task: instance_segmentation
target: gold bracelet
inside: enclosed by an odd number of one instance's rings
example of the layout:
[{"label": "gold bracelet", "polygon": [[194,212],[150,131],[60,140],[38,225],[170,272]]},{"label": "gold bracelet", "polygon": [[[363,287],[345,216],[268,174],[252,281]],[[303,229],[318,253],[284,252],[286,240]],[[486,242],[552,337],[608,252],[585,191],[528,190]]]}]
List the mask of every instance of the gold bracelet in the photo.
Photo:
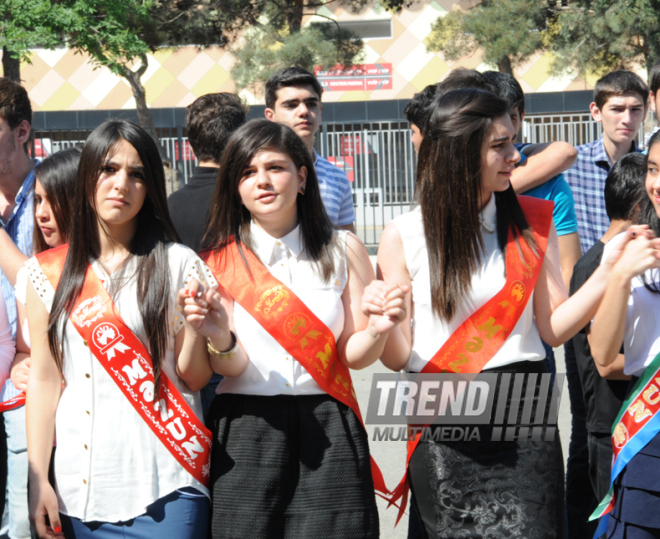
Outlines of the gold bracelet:
[{"label": "gold bracelet", "polygon": [[207,339],[207,349],[210,354],[215,357],[219,359],[230,359],[235,356],[238,350],[238,340],[236,335],[233,330],[229,330],[233,340],[233,346],[229,350],[225,351],[220,351],[214,348],[212,344],[210,339]]}]

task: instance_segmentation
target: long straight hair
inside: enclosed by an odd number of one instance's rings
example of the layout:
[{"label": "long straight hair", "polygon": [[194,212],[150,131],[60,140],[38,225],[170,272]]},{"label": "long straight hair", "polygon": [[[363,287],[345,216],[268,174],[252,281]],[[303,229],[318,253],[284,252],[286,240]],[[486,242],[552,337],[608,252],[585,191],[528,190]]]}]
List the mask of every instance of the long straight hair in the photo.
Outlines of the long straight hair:
[{"label": "long straight hair", "polygon": [[[486,91],[475,89],[453,90],[436,98],[432,103],[426,127],[426,133],[420,148],[416,185],[421,208],[430,269],[432,307],[435,314],[443,321],[450,321],[471,289],[472,276],[481,263],[484,244],[480,227],[480,198],[482,186],[482,162],[485,145],[492,128],[493,119],[506,115],[509,107],[507,102]],[[520,234],[534,250],[538,246],[511,185],[506,191],[496,193],[498,245],[505,257],[509,231],[513,232],[516,243]]]},{"label": "long straight hair", "polygon": [[[644,196],[640,204],[640,210],[635,224],[646,224],[655,233],[656,237],[660,237],[660,219],[648,194]],[[660,285],[654,282],[648,283],[645,272],[641,277],[645,287],[652,293],[660,294]],[[650,138],[647,145],[647,159],[652,147],[656,144],[660,142],[660,131],[656,131]]]},{"label": "long straight hair", "polygon": [[110,151],[120,140],[124,140],[134,147],[142,161],[144,181],[147,193],[142,207],[138,212],[135,233],[130,246],[130,256],[136,258],[137,299],[148,342],[144,343],[152,356],[156,393],[159,387],[162,360],[165,356],[169,329],[168,324],[168,312],[170,293],[170,275],[166,243],[179,240],[169,215],[167,207],[165,181],[162,162],[156,144],[146,131],[131,122],[120,120],[109,120],[97,127],[89,136],[82,151],[78,170],[76,195],[73,208],[76,222],[69,236],[69,249],[61,277],[55,295],[49,319],[48,334],[50,349],[61,373],[63,369],[62,345],[65,338],[65,319],[69,317],[81,293],[90,259],[97,259],[100,252],[100,235],[103,224],[98,218],[95,198],[99,176]]},{"label": "long straight hair", "polygon": [[203,249],[222,250],[231,240],[235,240],[248,271],[249,267],[243,251],[244,247],[254,252],[250,231],[251,215],[242,202],[239,192],[239,186],[245,170],[257,152],[268,150],[281,152],[290,157],[299,171],[303,166],[308,170],[304,194],[298,193],[296,202],[297,212],[305,252],[316,264],[320,275],[326,283],[331,277],[335,268],[332,247],[333,228],[324,207],[313,162],[309,152],[301,139],[289,127],[266,120],[256,119],[248,122],[232,134],[223,153],[218,180],[211,207],[208,227],[203,242]]},{"label": "long straight hair", "polygon": [[[77,171],[81,153],[81,148],[75,147],[63,150],[53,154],[45,159],[35,167],[35,177],[43,189],[50,205],[53,216],[62,242],[67,244],[71,225],[71,209],[75,195],[77,176]],[[36,216],[36,203],[35,205],[33,240],[33,253],[38,254],[50,248],[39,228]]]}]

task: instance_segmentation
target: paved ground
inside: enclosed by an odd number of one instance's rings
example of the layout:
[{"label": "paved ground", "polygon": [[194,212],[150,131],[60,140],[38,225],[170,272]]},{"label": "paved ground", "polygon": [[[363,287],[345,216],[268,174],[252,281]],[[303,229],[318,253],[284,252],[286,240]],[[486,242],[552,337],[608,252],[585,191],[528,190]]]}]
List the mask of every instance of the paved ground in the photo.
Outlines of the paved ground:
[{"label": "paved ground", "polygon": [[[392,489],[397,485],[403,474],[405,461],[406,447],[405,442],[397,441],[372,441],[374,427],[368,425],[367,429],[369,433],[371,451],[383,472],[387,486]],[[396,528],[394,526],[397,510],[393,507],[385,511],[386,504],[382,499],[377,498],[379,504],[381,539],[405,539],[407,536],[408,518],[406,513]],[[373,374],[383,372],[390,372],[378,361],[371,367],[362,371],[353,371],[352,375],[363,416],[366,414],[369,393]],[[565,460],[568,453],[568,443],[570,435],[570,411],[567,386],[563,390],[559,418],[559,428]],[[565,372],[563,349],[555,349],[558,372]]]}]

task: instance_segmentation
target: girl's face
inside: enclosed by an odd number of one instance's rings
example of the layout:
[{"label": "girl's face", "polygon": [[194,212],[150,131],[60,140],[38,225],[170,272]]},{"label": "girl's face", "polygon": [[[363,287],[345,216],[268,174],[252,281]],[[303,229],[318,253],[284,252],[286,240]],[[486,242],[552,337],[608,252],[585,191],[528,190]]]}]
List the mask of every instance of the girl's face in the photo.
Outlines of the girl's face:
[{"label": "girl's face", "polygon": [[500,117],[493,119],[491,131],[484,143],[484,151],[482,159],[482,206],[488,202],[492,193],[504,191],[509,188],[511,176],[516,164],[520,159],[520,155],[514,145],[516,134],[509,115],[507,114]]},{"label": "girl's face", "polygon": [[50,247],[56,247],[63,244],[64,240],[61,234],[57,223],[49,200],[39,180],[35,183],[34,195],[35,215],[37,223],[46,243]]},{"label": "girl's face", "polygon": [[647,164],[647,174],[645,183],[646,191],[654,207],[656,214],[660,218],[660,143],[654,143],[649,150]]},{"label": "girl's face", "polygon": [[253,219],[259,226],[273,228],[281,231],[288,229],[285,234],[294,229],[297,223],[297,211],[296,202],[299,190],[304,190],[307,174],[305,166],[298,169],[290,157],[286,154],[279,151],[266,149],[258,152],[254,155],[243,172],[238,189],[243,203],[251,214]]},{"label": "girl's face", "polygon": [[124,139],[119,139],[110,150],[104,160],[97,182],[95,197],[97,217],[102,222],[109,232],[119,232],[127,227],[134,227],[138,213],[142,207],[146,197],[147,190],[144,180],[143,164],[135,148]]}]

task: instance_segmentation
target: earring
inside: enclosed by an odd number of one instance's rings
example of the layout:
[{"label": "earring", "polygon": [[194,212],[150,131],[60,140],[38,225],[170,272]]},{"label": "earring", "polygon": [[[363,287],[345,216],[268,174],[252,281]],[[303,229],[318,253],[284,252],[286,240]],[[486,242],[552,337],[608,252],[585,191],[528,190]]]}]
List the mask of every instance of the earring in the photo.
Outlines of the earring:
[{"label": "earring", "polygon": [[301,186],[298,192],[300,194],[303,196],[304,196],[305,192],[305,187],[303,186],[305,185]]}]

